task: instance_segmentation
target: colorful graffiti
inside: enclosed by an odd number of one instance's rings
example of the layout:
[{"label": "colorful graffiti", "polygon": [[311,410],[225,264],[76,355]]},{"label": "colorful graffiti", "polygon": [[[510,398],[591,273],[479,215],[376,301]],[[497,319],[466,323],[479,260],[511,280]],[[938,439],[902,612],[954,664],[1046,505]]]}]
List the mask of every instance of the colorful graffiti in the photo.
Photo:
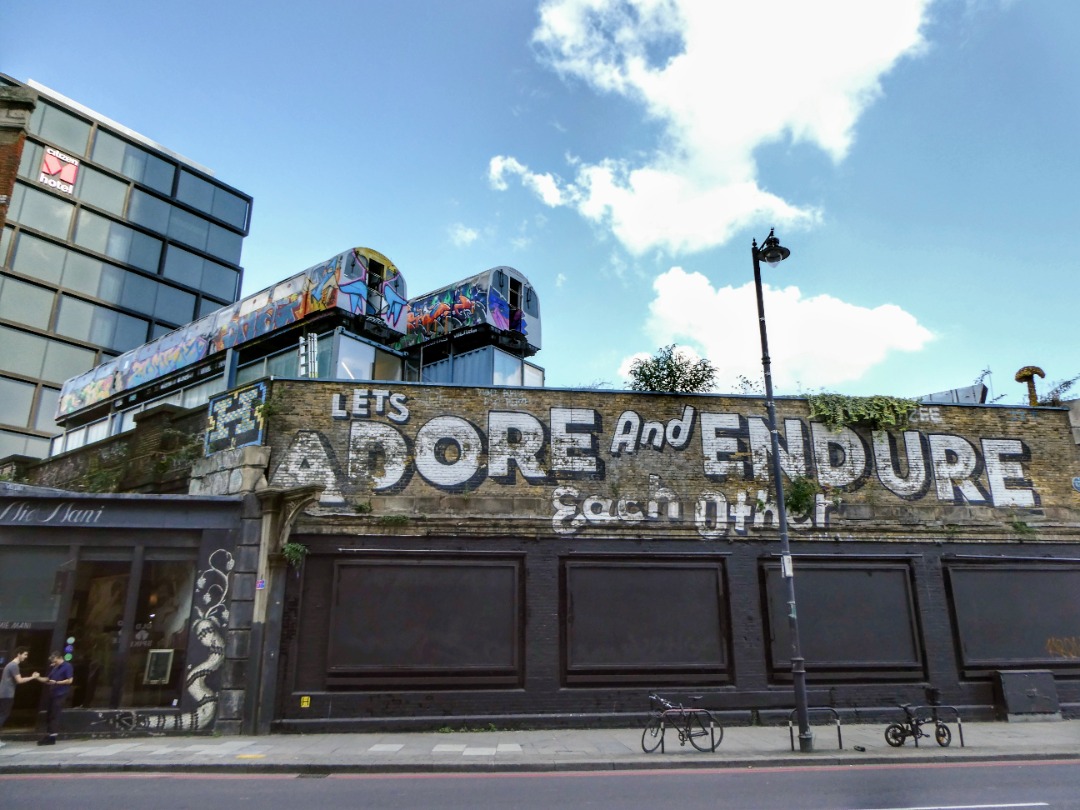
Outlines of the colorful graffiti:
[{"label": "colorful graffiti", "polygon": [[[397,268],[382,254],[367,248],[354,248],[274,285],[117,357],[65,382],[57,405],[57,417],[63,417],[180,370],[217,353],[221,353],[296,322],[310,314],[334,307],[378,317],[394,332],[404,333],[406,317],[405,282]],[[368,280],[370,262],[378,262],[382,268],[382,279],[373,289],[381,300],[380,308],[374,309]]]}]

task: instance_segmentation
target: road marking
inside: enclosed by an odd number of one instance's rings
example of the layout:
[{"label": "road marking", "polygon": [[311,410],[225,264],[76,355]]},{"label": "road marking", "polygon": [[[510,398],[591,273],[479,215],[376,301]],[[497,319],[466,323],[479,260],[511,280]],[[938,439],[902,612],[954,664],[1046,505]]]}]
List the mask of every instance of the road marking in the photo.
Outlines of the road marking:
[{"label": "road marking", "polygon": [[401,750],[405,746],[402,744],[374,744],[367,750],[372,753],[395,753]]},{"label": "road marking", "polygon": [[1048,807],[1049,803],[1039,802],[1029,803],[989,804],[971,805],[933,806],[911,807],[881,808],[877,808],[874,810],[1008,810],[1014,808],[1023,808]]}]

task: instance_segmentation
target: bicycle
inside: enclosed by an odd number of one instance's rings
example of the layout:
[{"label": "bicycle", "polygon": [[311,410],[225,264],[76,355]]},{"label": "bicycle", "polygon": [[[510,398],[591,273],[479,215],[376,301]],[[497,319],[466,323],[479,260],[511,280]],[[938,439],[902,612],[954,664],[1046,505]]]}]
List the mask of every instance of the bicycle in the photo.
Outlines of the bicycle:
[{"label": "bicycle", "polygon": [[653,753],[658,747],[664,753],[664,740],[666,728],[670,726],[678,732],[680,745],[684,745],[688,742],[699,751],[708,752],[716,750],[723,738],[723,727],[708,710],[696,707],[685,707],[681,704],[676,705],[654,693],[649,695],[652,713],[644,729],[642,737],[642,748],[647,753]]},{"label": "bicycle", "polygon": [[952,738],[951,731],[945,723],[937,719],[936,715],[928,717],[919,717],[911,704],[897,704],[905,712],[906,721],[890,724],[885,730],[884,735],[887,743],[893,747],[902,747],[909,737],[914,738],[917,747],[919,738],[930,737],[929,733],[923,731],[922,725],[929,723],[934,723],[934,737],[939,746],[946,747],[950,745]]}]

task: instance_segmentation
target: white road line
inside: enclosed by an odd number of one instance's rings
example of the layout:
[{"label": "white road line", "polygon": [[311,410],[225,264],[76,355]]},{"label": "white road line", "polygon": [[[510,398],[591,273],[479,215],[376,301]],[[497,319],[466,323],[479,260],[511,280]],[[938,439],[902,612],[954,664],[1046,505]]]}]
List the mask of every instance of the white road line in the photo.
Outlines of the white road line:
[{"label": "white road line", "polygon": [[401,750],[405,746],[402,744],[374,744],[367,751],[374,753],[395,753]]},{"label": "white road line", "polygon": [[874,810],[1010,810],[1014,808],[1024,808],[1049,807],[1050,805],[1044,802],[1027,803],[990,804],[970,805],[938,806],[907,807],[885,808],[877,808]]}]

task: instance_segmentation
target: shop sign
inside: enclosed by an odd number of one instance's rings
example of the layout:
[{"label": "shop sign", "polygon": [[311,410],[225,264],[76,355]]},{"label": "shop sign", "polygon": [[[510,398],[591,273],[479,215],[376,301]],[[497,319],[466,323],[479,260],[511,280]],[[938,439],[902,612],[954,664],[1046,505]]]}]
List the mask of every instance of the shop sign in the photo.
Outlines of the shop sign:
[{"label": "shop sign", "polygon": [[45,151],[40,168],[39,182],[69,195],[73,194],[80,164],[78,160],[48,146]]},{"label": "shop sign", "polygon": [[100,523],[105,510],[105,505],[93,507],[80,506],[77,501],[66,501],[42,504],[30,501],[14,501],[0,507],[0,523],[19,525],[94,525]]}]

